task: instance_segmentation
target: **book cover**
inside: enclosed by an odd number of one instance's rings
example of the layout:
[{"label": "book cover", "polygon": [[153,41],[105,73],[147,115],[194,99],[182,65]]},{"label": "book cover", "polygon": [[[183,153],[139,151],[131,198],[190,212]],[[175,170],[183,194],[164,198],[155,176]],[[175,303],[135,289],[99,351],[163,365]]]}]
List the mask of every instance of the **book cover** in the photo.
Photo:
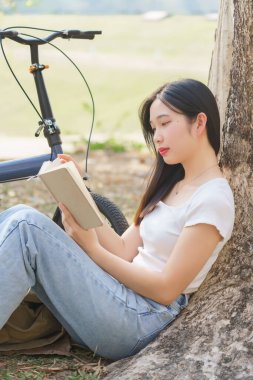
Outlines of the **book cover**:
[{"label": "book cover", "polygon": [[66,206],[79,224],[85,229],[94,228],[103,225],[103,220],[99,211],[93,199],[84,183],[82,178],[75,165],[73,162],[68,162],[63,164],[57,159],[53,161],[48,161],[43,164],[38,174],[38,176],[42,181],[58,203],[61,202]]}]

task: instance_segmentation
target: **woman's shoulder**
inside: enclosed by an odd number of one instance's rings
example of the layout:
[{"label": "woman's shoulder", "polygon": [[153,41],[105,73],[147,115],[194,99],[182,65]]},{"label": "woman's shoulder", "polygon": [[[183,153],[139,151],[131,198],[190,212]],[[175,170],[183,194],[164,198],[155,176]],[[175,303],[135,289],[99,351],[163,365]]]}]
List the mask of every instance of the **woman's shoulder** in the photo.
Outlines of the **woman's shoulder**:
[{"label": "woman's shoulder", "polygon": [[228,205],[234,208],[234,198],[232,190],[228,181],[225,177],[217,177],[212,179],[211,179],[199,186],[199,187],[194,193],[190,203],[192,204],[197,203],[211,204],[215,207],[218,207]]},{"label": "woman's shoulder", "polygon": [[196,194],[200,195],[201,193],[202,195],[213,194],[214,196],[214,190],[216,195],[217,195],[216,191],[220,194],[228,194],[232,196],[233,196],[233,194],[232,190],[228,181],[225,177],[216,177],[211,179],[210,179],[199,186],[195,193]]},{"label": "woman's shoulder", "polygon": [[200,186],[189,203],[185,213],[185,227],[200,223],[212,224],[212,225],[216,226],[222,236],[227,239],[231,236],[234,223],[235,213],[234,200],[231,188],[228,182],[225,178],[219,177],[210,180]]}]

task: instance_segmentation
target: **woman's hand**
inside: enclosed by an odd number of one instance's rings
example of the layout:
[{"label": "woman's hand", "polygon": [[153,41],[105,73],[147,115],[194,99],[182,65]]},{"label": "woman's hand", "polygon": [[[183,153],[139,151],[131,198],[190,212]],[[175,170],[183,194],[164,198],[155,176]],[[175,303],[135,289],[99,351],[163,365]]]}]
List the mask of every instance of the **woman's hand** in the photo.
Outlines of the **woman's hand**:
[{"label": "woman's hand", "polygon": [[94,253],[99,244],[98,240],[97,235],[94,229],[85,230],[79,225],[65,205],[59,202],[59,207],[62,212],[62,223],[64,227],[65,231],[90,257]]},{"label": "woman's hand", "polygon": [[65,154],[59,154],[56,156],[60,159],[61,163],[71,162],[72,161],[75,165],[82,177],[82,170],[79,164],[78,164],[76,160],[74,160],[72,156]]}]

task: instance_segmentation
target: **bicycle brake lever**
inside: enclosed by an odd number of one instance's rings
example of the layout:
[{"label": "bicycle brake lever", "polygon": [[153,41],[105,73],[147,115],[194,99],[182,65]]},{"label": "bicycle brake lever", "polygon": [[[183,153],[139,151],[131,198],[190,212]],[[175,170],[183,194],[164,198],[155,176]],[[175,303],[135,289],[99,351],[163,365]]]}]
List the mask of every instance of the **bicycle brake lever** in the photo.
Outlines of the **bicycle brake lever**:
[{"label": "bicycle brake lever", "polygon": [[39,124],[39,128],[37,129],[35,133],[35,137],[39,137],[39,136],[41,132],[44,127],[44,123],[40,122],[37,124]]}]

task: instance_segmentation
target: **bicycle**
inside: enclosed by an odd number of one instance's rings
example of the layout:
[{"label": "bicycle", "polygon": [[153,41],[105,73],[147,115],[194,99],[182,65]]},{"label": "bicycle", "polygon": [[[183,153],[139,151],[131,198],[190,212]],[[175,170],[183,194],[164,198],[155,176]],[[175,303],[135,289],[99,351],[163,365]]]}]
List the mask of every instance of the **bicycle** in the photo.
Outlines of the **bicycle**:
[{"label": "bicycle", "polygon": [[[28,179],[36,175],[44,161],[53,160],[57,157],[57,154],[63,153],[62,142],[60,136],[61,131],[54,118],[48,94],[42,72],[47,66],[39,62],[39,46],[48,43],[62,52],[74,65],[78,70],[84,79],[91,96],[93,104],[93,115],[91,128],[86,155],[86,174],[89,149],[89,145],[94,121],[94,101],[89,87],[87,82],[80,71],[71,59],[57,47],[50,42],[59,37],[66,39],[94,39],[96,35],[101,34],[101,31],[89,31],[71,30],[55,31],[37,28],[27,27],[10,27],[0,31],[0,41],[3,53],[7,63],[11,71],[21,88],[22,87],[11,68],[5,55],[2,44],[2,39],[8,38],[16,42],[30,47],[31,62],[30,71],[33,75],[35,83],[37,96],[39,101],[40,114],[32,102],[27,93],[23,90],[26,96],[36,111],[40,118],[39,127],[35,134],[37,138],[42,130],[45,137],[51,150],[50,154],[45,154],[38,156],[0,162],[0,183]],[[88,188],[99,210],[105,217],[115,231],[120,235],[125,231],[128,226],[128,222],[119,208],[107,198],[97,193],[93,192]],[[51,33],[45,37],[41,38],[18,32],[17,28],[23,28],[50,31]],[[57,207],[53,216],[53,220],[62,228],[60,209]],[[88,180],[87,176],[82,179]]]}]

